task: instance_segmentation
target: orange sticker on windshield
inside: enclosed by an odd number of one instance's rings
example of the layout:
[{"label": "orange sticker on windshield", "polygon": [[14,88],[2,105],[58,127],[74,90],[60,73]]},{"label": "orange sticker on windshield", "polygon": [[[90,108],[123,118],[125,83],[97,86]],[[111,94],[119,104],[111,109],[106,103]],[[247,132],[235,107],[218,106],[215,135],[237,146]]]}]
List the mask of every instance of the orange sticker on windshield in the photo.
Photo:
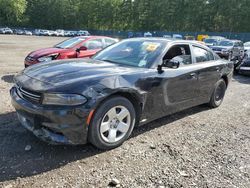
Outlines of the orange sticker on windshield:
[{"label": "orange sticker on windshield", "polygon": [[160,44],[152,43],[150,44],[148,44],[146,49],[147,51],[151,51],[151,52],[156,50],[159,45]]}]

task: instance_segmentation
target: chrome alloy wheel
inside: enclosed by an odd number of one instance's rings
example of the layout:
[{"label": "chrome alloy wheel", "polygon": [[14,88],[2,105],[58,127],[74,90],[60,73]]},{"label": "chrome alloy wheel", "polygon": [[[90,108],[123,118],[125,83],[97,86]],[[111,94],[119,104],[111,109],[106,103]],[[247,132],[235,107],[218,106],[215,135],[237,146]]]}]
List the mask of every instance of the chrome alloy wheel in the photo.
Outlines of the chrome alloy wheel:
[{"label": "chrome alloy wheel", "polygon": [[126,107],[122,106],[116,106],[112,108],[103,116],[102,122],[101,120],[100,130],[101,136],[104,141],[108,143],[114,143],[120,140],[125,136],[129,129],[131,122],[131,115],[129,111]]}]

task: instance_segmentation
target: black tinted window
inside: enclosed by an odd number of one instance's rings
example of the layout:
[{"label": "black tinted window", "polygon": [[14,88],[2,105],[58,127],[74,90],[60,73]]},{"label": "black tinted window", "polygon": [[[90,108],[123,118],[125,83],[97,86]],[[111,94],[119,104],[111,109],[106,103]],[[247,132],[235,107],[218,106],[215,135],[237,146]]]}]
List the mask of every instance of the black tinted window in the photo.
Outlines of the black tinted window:
[{"label": "black tinted window", "polygon": [[194,56],[196,60],[197,64],[198,62],[202,62],[214,60],[214,58],[213,53],[204,49],[199,47],[193,46],[193,50]]}]

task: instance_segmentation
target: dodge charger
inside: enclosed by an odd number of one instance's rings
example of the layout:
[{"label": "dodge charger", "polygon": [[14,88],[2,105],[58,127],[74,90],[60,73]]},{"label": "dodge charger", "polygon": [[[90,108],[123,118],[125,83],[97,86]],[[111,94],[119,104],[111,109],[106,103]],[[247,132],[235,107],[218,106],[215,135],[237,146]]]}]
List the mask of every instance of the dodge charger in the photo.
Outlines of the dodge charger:
[{"label": "dodge charger", "polygon": [[231,62],[222,59],[206,46],[194,41],[171,40],[162,38],[135,38],[124,40],[108,47],[89,59],[75,59],[51,61],[32,66],[24,70],[15,77],[15,84],[10,91],[12,103],[16,110],[18,118],[21,124],[39,138],[50,143],[61,144],[84,144],[88,142],[101,149],[110,149],[120,146],[131,134],[135,125],[142,125],[154,120],[197,105],[206,104],[213,108],[220,107],[232,75],[233,66]]}]

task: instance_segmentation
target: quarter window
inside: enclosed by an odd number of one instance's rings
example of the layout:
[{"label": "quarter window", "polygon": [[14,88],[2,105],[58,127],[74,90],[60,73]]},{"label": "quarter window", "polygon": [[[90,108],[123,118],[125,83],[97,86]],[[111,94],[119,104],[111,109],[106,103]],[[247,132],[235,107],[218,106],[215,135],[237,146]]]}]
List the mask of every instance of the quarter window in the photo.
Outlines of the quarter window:
[{"label": "quarter window", "polygon": [[194,56],[195,58],[197,63],[202,62],[204,62],[214,60],[214,58],[213,53],[202,48],[195,46],[193,46],[193,50]]}]

